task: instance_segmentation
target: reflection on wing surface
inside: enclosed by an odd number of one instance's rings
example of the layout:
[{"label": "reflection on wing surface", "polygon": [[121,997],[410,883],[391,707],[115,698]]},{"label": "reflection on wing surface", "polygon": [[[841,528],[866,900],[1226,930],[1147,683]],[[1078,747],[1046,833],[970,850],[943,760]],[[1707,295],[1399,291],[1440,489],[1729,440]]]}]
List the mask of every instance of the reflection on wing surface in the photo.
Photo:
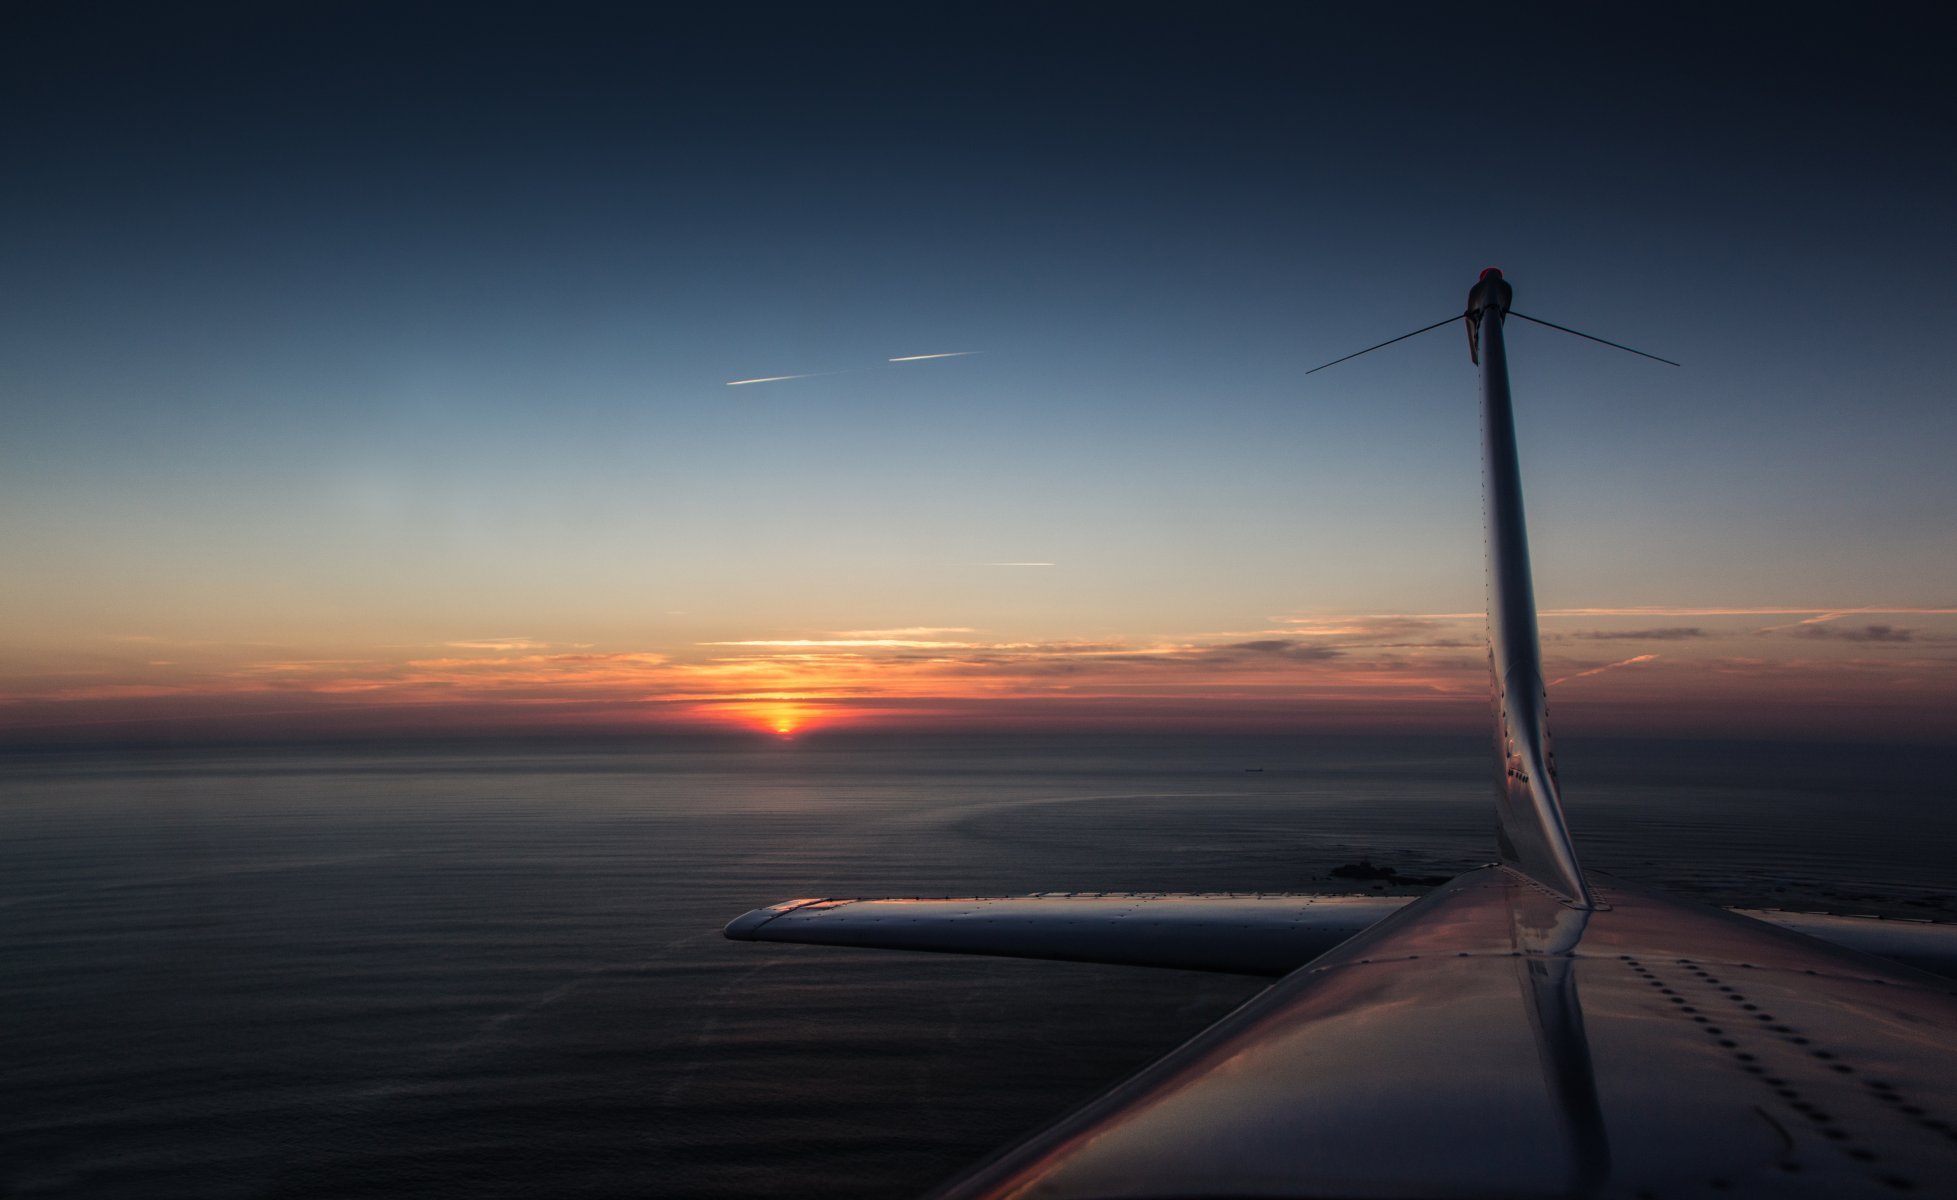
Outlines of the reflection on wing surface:
[{"label": "reflection on wing surface", "polygon": [[[1570,921],[1568,904],[1503,868],[1470,873],[1285,980],[1142,1075],[947,1191],[946,1197],[1499,1196],[1765,1194],[1821,1197],[1936,1189],[1952,1168],[1957,1062],[1945,1032],[1957,1022],[1957,998],[1925,976],[1722,912],[1666,900],[1628,886],[1597,881],[1598,910]],[[1564,952],[1534,935],[1576,927],[1580,934]]]}]

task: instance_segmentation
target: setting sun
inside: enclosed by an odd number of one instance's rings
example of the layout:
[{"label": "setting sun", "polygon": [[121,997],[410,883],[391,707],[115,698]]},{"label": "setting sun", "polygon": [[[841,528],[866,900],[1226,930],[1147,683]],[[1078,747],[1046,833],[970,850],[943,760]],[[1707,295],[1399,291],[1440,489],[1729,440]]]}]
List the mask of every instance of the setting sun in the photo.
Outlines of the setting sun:
[{"label": "setting sun", "polygon": [[785,739],[791,737],[810,726],[814,714],[807,706],[791,701],[771,700],[737,702],[712,706],[709,710],[715,716],[734,720],[745,726],[765,731]]},{"label": "setting sun", "polygon": [[779,737],[786,738],[792,737],[806,722],[806,715],[803,710],[791,705],[780,705],[763,708],[763,719],[768,729]]}]

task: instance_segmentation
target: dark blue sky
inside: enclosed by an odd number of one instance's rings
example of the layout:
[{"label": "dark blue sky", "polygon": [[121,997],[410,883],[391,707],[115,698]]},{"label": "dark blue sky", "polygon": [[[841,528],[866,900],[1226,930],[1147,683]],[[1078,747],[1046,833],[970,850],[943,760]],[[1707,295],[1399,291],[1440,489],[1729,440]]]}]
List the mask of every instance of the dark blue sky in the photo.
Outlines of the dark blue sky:
[{"label": "dark blue sky", "polygon": [[[1683,360],[1675,371],[1531,327],[1512,335],[1545,605],[1936,608],[1957,602],[1950,475],[1953,117],[1945,63],[1953,22],[1932,6],[1713,13],[1691,6],[1598,9],[1399,6],[1385,16],[1323,6],[737,6],[685,13],[596,5],[193,5],[17,8],[0,47],[8,170],[0,245],[0,534],[13,694],[55,696],[61,679],[129,677],[128,640],[352,654],[490,638],[696,656],[700,644],[855,629],[960,628],[997,640],[1167,640],[1262,631],[1286,613],[1468,612],[1481,603],[1472,377],[1455,330],[1304,379],[1303,368],[1447,315],[1490,262],[1517,282],[1519,309]],[[729,390],[729,380],[813,375]]]}]

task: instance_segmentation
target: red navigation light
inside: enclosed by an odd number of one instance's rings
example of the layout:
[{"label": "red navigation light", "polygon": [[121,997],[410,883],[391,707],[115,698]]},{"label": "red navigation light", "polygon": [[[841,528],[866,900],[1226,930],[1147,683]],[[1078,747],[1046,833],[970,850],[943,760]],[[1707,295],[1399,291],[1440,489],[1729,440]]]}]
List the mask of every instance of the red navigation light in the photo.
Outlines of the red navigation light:
[{"label": "red navigation light", "polygon": [[1480,271],[1479,279],[1486,279],[1491,276],[1498,278],[1502,278],[1502,273],[1500,269],[1496,267],[1489,267]]}]

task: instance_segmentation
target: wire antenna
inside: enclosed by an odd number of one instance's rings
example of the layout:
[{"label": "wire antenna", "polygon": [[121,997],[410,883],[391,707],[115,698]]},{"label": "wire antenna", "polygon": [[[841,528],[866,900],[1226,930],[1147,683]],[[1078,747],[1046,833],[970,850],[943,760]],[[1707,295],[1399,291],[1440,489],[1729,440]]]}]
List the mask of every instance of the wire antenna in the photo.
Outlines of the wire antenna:
[{"label": "wire antenna", "polygon": [[1680,363],[1630,347],[1530,316],[1510,308],[1508,315],[1564,332],[1673,366],[1683,366]]},{"label": "wire antenna", "polygon": [[1450,324],[1466,314],[1455,314],[1433,324],[1334,360],[1308,370],[1305,374],[1316,372],[1418,335]]}]

